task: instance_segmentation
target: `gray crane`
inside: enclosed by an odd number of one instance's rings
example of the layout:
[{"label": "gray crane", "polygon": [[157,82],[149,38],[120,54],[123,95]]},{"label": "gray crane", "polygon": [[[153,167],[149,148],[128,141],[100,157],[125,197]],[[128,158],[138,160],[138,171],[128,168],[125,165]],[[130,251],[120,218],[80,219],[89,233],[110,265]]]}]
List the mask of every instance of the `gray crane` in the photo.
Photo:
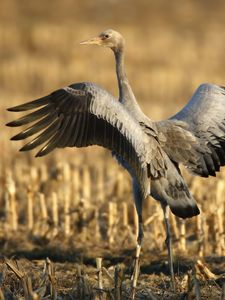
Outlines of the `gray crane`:
[{"label": "gray crane", "polygon": [[36,110],[6,125],[14,127],[32,123],[32,125],[13,137],[12,140],[21,140],[36,134],[37,136],[19,150],[24,151],[31,150],[43,144],[44,145],[35,156],[44,156],[56,148],[71,147],[85,147],[91,145],[99,145],[111,150],[119,162],[132,175],[134,196],[139,222],[136,256],[133,278],[133,289],[135,290],[138,273],[139,257],[143,235],[142,220],[142,203],[149,194],[161,203],[164,214],[167,235],[166,242],[168,252],[172,286],[174,287],[174,277],[168,208],[177,216],[183,218],[189,218],[199,214],[199,210],[180,172],[179,164],[183,164],[194,174],[205,177],[214,176],[221,166],[225,165],[225,88],[212,84],[201,84],[187,105],[179,112],[168,120],[157,122],[152,121],[141,111],[130,86],[124,70],[124,39],[118,32],[111,30],[106,30],[96,37],[81,43],[94,44],[111,48],[115,54],[117,75],[119,88],[119,101],[105,90],[95,84],[87,82],[78,83],[59,89],[44,97],[7,109],[16,112],[31,110]]}]

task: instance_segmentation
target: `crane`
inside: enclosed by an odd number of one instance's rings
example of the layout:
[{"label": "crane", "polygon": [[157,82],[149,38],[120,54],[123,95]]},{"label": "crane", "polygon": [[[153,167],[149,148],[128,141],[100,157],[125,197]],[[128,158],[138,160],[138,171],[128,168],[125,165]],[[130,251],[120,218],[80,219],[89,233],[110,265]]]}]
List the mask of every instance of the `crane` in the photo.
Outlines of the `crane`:
[{"label": "crane", "polygon": [[147,117],[141,110],[133,93],[126,75],[124,65],[124,57],[125,41],[121,34],[110,29],[101,33],[96,37],[82,42],[82,44],[94,44],[111,48],[115,56],[116,68],[119,90],[119,101],[104,89],[93,83],[88,82],[76,83],[52,92],[48,95],[40,98],[8,109],[15,112],[35,110],[6,125],[14,127],[33,123],[27,128],[10,139],[19,140],[38,134],[19,150],[28,151],[44,144],[35,156],[44,156],[56,148],[73,147],[84,147],[92,145],[99,145],[111,150],[119,162],[132,176],[134,200],[139,222],[135,264],[133,278],[133,288],[135,291],[139,265],[139,258],[143,236],[142,215],[142,205],[145,198],[149,195],[159,201],[163,209],[167,236],[166,241],[168,253],[172,287],[174,287],[174,277],[170,226],[168,217],[170,209],[177,217],[188,218],[198,215],[200,212],[194,199],[190,193],[178,165],[183,164],[191,172],[202,177],[215,176],[217,171],[225,164],[225,88],[214,84],[201,84],[185,107],[171,118],[156,122]]}]

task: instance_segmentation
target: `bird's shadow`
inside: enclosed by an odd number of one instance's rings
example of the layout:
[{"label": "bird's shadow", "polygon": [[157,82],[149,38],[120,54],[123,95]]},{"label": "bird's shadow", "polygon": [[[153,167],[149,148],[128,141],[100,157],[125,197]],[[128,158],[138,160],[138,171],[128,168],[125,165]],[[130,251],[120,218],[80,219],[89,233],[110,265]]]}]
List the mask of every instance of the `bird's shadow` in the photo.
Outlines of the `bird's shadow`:
[{"label": "bird's shadow", "polygon": [[[105,248],[100,251],[99,248],[88,247],[81,244],[74,244],[62,242],[61,239],[56,242],[49,242],[44,239],[39,239],[32,242],[32,246],[22,241],[0,241],[1,256],[12,257],[15,259],[25,258],[29,260],[42,260],[48,258],[54,262],[59,262],[61,263],[68,262],[86,265],[96,267],[96,257],[103,257],[103,266],[108,267],[114,266],[118,264],[123,264],[126,273],[131,273],[135,255],[135,248],[128,248],[124,250],[118,249]],[[147,251],[144,251],[141,258],[141,273],[149,275],[153,274],[158,275],[163,274],[169,277],[169,268],[167,256],[158,256]],[[193,257],[193,258],[175,255],[174,258],[174,270],[177,275],[186,274],[188,270],[194,269],[193,268],[197,258]],[[224,268],[225,258],[224,256],[210,256],[204,258],[204,261],[210,265],[214,271],[218,274],[225,272]]]},{"label": "bird's shadow", "polygon": [[[82,264],[91,266],[96,267],[96,257],[98,256],[86,254],[86,249],[80,248],[81,247],[63,249],[60,247],[48,245],[41,248],[38,247],[31,250],[22,249],[18,249],[10,253],[10,256],[16,259],[25,258],[29,260],[42,260],[48,257],[51,261],[60,263],[69,262],[78,264]],[[108,252],[108,253],[102,255],[103,260],[103,264],[106,268],[119,264],[123,264],[125,269],[126,274],[132,273],[132,269],[134,260],[135,249],[127,249],[116,254]],[[153,274],[158,275],[163,274],[169,277],[169,267],[167,261],[167,257],[160,257],[158,258],[150,259],[148,264],[146,257],[142,263],[141,261],[141,274],[146,274],[150,275]],[[176,273],[180,275],[185,274],[189,270],[193,268],[194,262],[188,259],[184,258],[176,257],[174,261],[174,269]]]}]

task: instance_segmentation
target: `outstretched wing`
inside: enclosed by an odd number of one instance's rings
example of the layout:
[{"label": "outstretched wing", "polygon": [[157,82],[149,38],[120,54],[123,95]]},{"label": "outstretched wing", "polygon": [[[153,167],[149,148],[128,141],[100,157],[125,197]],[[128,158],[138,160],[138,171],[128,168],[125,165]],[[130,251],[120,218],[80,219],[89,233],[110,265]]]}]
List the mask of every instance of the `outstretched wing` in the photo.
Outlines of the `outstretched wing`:
[{"label": "outstretched wing", "polygon": [[45,97],[8,109],[10,111],[25,111],[35,109],[35,111],[7,124],[9,126],[20,126],[32,123],[32,125],[12,138],[12,140],[22,140],[35,134],[39,134],[23,147],[21,151],[31,150],[42,144],[45,144],[39,151],[36,156],[42,156],[47,154],[57,147],[85,147],[91,145],[99,145],[116,152],[117,154],[128,162],[138,177],[148,169],[148,175],[152,177],[158,177],[163,171],[163,165],[159,166],[151,157],[151,149],[149,146],[149,139],[138,124],[122,105],[103,89],[91,83],[77,83],[58,90]]},{"label": "outstretched wing", "polygon": [[225,166],[225,88],[223,87],[212,84],[201,84],[198,88],[191,99],[184,108],[169,120],[175,121],[178,120],[182,121],[188,125],[187,130],[191,132],[197,139],[197,143],[194,143],[191,150],[197,158],[195,163],[190,164],[190,169],[197,174],[204,177],[211,175],[215,176],[215,172],[220,170],[220,166]]}]

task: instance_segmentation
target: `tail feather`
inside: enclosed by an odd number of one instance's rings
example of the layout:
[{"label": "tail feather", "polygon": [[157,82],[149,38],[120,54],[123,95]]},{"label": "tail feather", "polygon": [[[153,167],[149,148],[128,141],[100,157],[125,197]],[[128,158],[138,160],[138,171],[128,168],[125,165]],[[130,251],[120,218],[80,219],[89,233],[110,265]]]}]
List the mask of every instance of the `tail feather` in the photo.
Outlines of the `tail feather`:
[{"label": "tail feather", "polygon": [[168,205],[173,213],[177,216],[183,218],[190,218],[199,214],[200,211],[195,200],[189,191],[187,185],[178,169],[170,160],[169,164],[166,177],[162,177],[158,179],[151,181],[151,193],[154,198],[164,204]]},{"label": "tail feather", "polygon": [[168,192],[167,195],[166,199],[167,203],[170,207],[171,211],[177,216],[181,218],[190,218],[199,214],[201,212],[200,211],[195,200],[189,192],[189,190],[187,194],[184,190],[183,192],[179,192],[179,195],[176,197],[171,198]]}]

